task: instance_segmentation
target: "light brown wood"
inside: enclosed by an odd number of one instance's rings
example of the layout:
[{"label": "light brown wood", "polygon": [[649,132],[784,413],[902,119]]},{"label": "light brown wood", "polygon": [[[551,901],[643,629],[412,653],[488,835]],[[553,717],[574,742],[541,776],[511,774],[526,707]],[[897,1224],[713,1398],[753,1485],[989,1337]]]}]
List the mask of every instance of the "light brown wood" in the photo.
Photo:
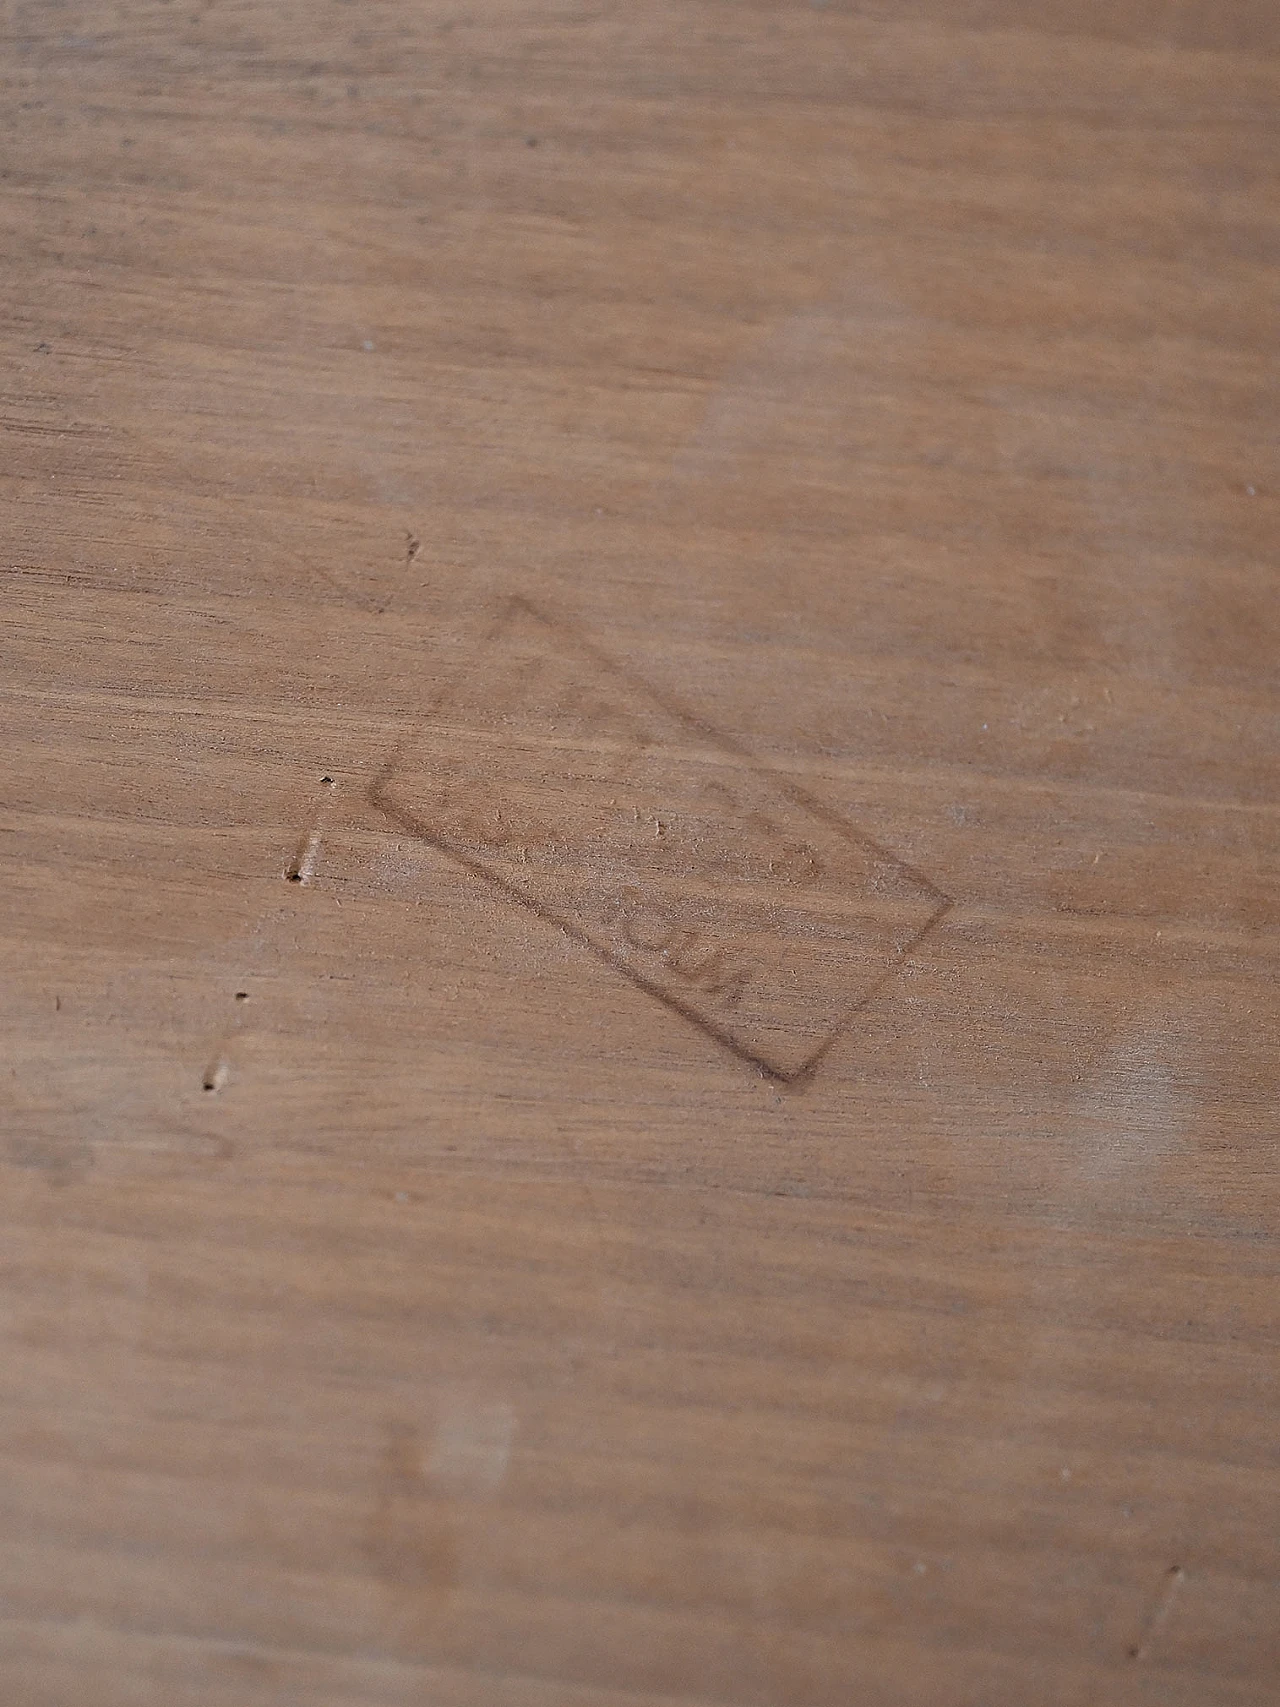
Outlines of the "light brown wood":
[{"label": "light brown wood", "polygon": [[1279,14],[1270,0],[934,0],[600,5],[34,0],[3,12],[3,881],[0,1699],[15,1707],[1250,1707],[1280,1701],[1276,1102],[1280,928],[1280,614],[1275,581]]}]

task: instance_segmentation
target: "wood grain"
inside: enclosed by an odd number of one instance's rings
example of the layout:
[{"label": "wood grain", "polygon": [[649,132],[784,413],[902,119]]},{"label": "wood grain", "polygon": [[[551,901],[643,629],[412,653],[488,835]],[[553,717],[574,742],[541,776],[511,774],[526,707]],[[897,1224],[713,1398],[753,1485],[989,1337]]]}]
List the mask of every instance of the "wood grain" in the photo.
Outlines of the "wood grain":
[{"label": "wood grain", "polygon": [[1268,0],[827,0],[568,5],[380,0],[15,0],[0,15],[3,645],[0,981],[0,1696],[22,1707],[1257,1707],[1280,1701],[1276,1093],[1280,1021],[1280,609],[1275,586],[1280,14]]}]

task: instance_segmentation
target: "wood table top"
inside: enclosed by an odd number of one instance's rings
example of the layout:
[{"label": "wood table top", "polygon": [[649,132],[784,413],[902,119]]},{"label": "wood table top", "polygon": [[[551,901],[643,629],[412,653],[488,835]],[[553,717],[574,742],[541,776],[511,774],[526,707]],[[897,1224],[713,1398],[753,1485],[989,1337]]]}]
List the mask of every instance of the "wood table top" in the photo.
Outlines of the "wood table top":
[{"label": "wood table top", "polygon": [[0,1700],[17,1707],[1251,1707],[1280,1702],[1280,603],[1276,589],[1280,14],[1272,0],[634,0],[633,5],[385,0],[14,0],[0,19],[2,782],[0,786]]}]

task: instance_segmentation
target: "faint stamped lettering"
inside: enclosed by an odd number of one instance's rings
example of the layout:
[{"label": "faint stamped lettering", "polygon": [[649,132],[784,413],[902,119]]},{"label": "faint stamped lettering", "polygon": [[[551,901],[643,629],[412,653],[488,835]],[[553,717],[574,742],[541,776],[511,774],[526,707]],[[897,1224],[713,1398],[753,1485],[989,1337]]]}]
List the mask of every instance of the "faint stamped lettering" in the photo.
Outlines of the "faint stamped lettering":
[{"label": "faint stamped lettering", "polygon": [[486,646],[472,656],[434,717],[400,749],[373,787],[373,800],[401,826],[425,838],[595,951],[617,970],[775,1077],[794,1081],[813,1066],[849,1017],[951,904],[931,882],[786,780],[762,769],[749,754],[600,655],[590,643],[519,596],[506,604]]}]

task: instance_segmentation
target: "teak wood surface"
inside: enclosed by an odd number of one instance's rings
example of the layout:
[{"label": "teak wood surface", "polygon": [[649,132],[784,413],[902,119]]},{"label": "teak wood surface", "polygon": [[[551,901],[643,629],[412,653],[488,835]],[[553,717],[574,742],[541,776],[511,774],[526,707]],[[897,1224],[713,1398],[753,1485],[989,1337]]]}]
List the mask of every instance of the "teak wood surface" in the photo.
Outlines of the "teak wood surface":
[{"label": "teak wood surface", "polygon": [[0,10],[2,715],[0,787],[0,1699],[6,1707],[1259,1707],[1280,1702],[1280,987],[1280,602],[1276,588],[1280,21],[1276,0],[360,0],[12,0]]}]

